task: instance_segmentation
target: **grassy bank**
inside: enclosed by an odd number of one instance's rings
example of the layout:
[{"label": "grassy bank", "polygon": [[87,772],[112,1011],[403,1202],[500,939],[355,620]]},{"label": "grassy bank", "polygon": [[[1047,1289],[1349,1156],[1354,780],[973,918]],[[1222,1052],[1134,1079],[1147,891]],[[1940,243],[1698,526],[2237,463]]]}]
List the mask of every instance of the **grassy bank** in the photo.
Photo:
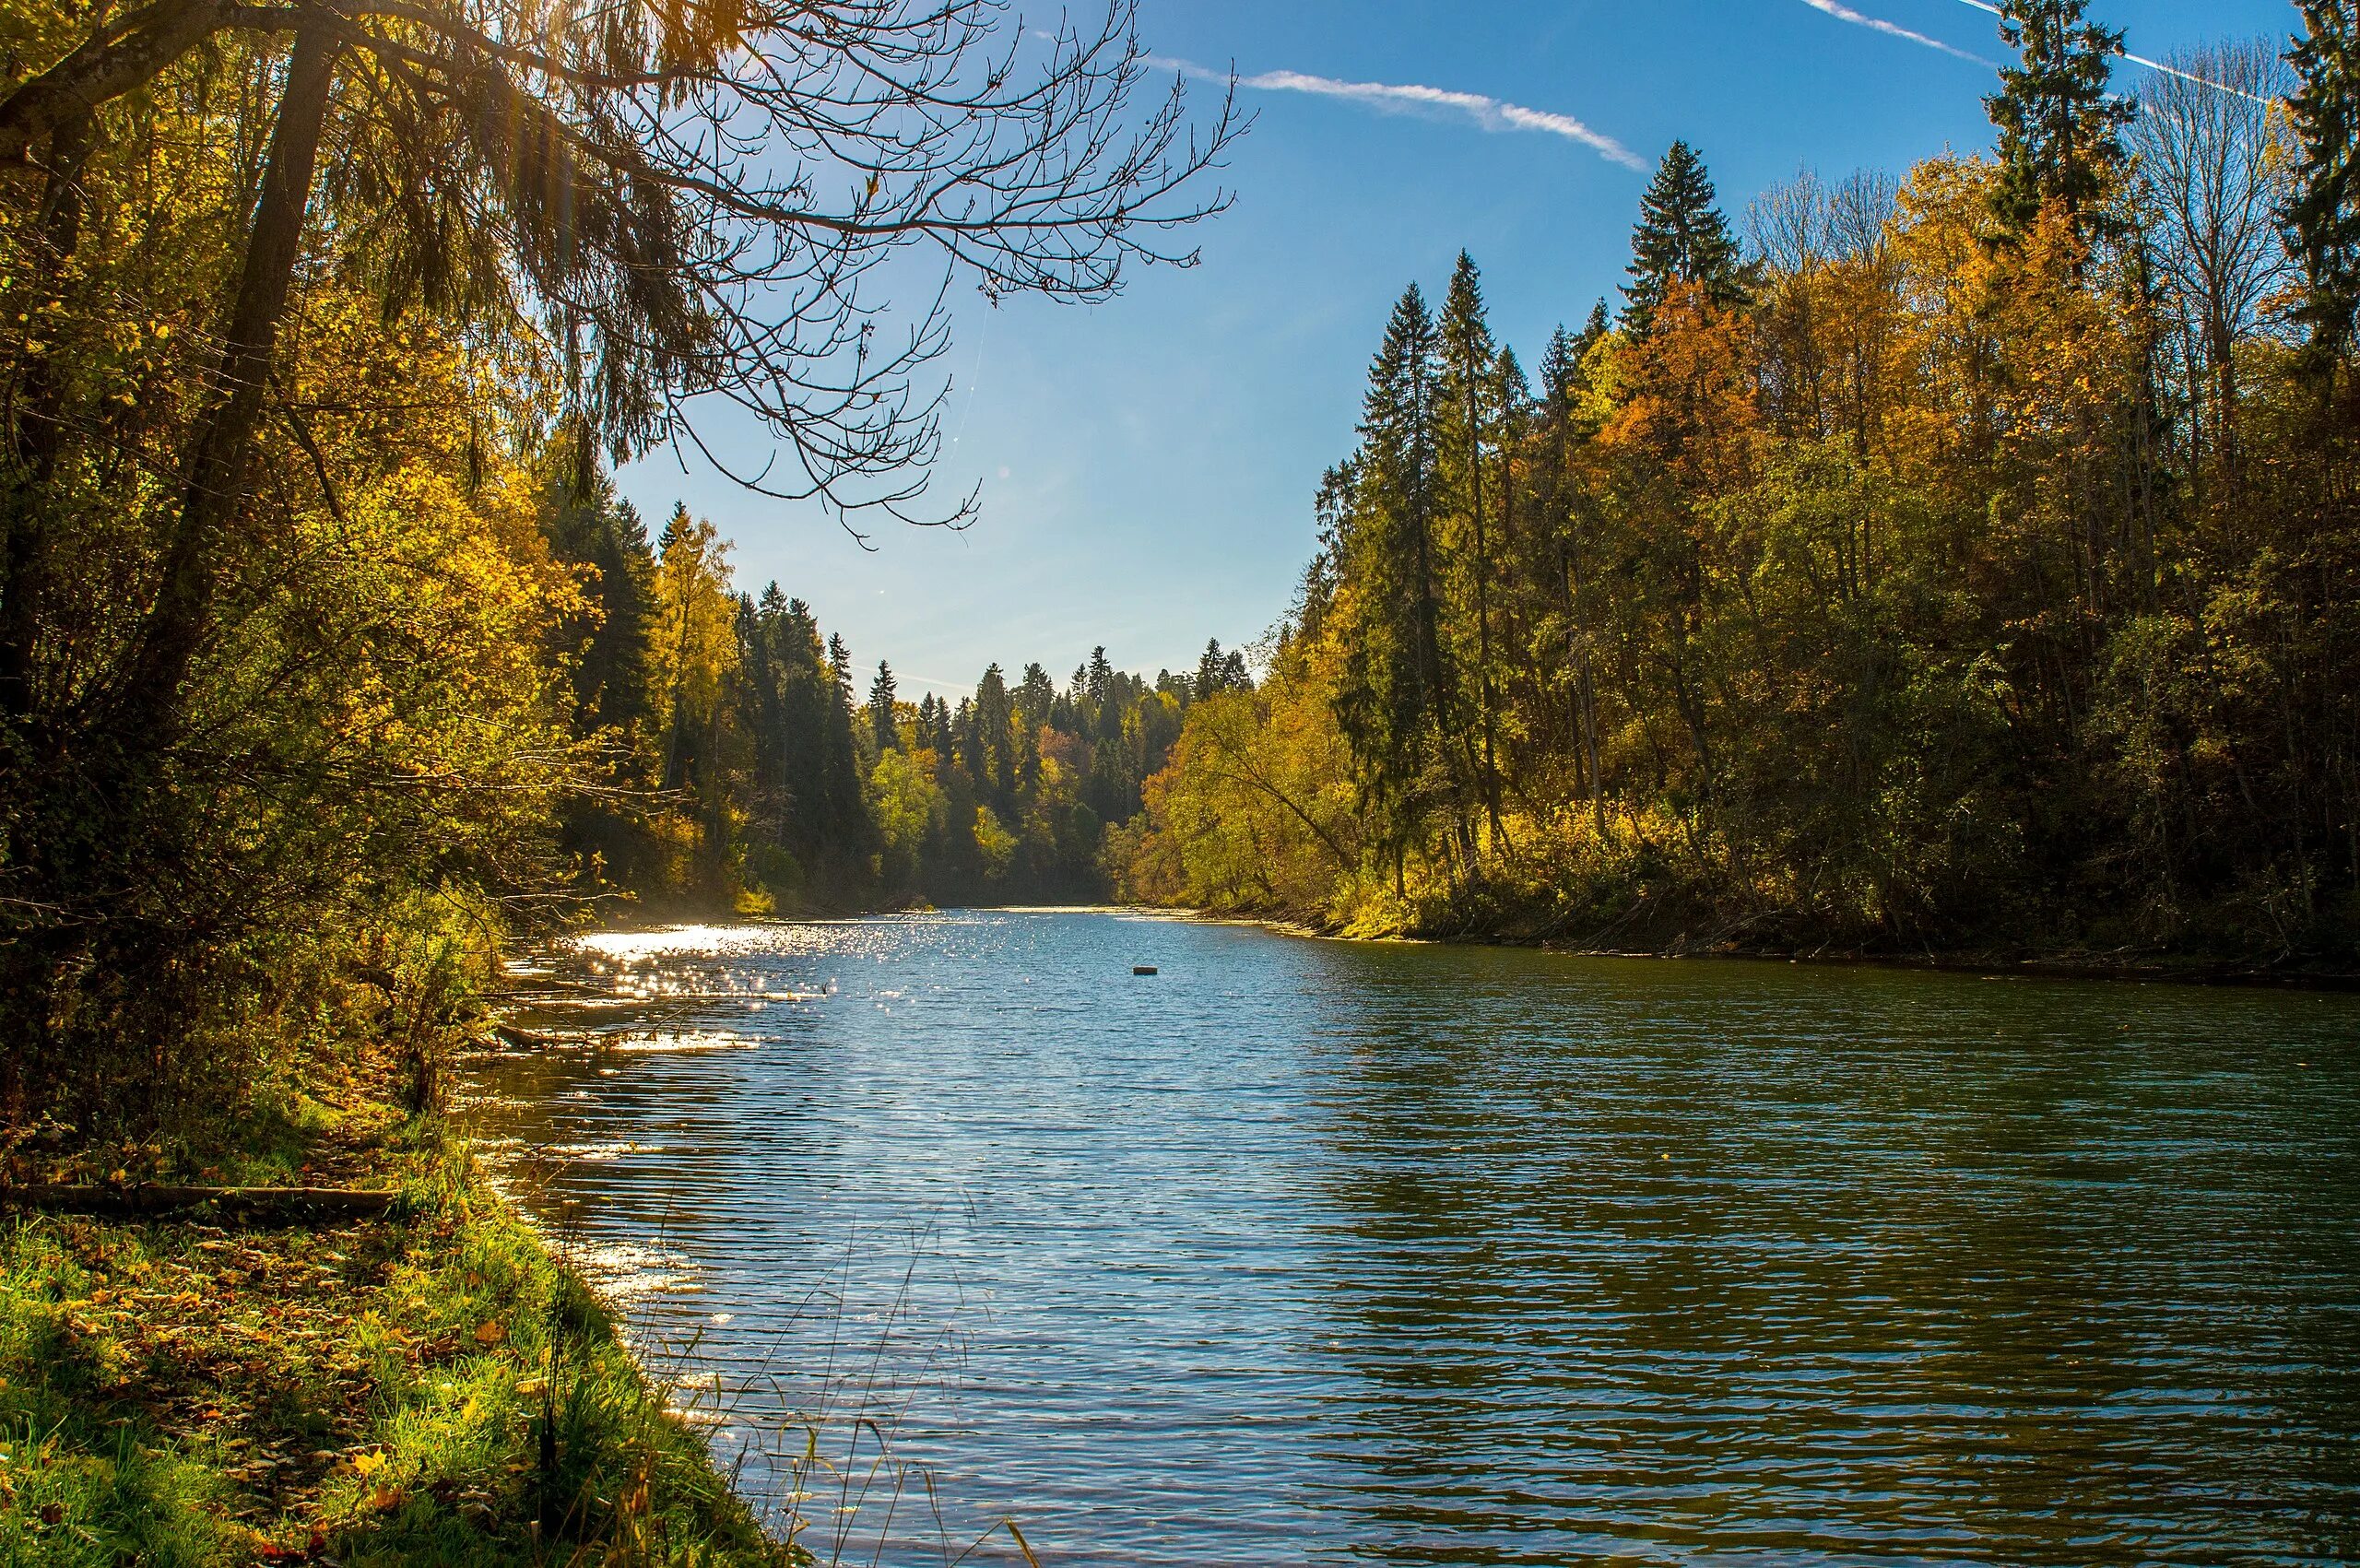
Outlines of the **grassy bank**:
[{"label": "grassy bank", "polygon": [[607,1311],[478,1179],[437,1124],[312,1103],[255,1138],[230,1175],[395,1187],[401,1197],[384,1219],[270,1227],[240,1225],[201,1211],[143,1223],[44,1215],[0,1220],[0,1562],[31,1565],[322,1563],[500,1567],[555,1563],[771,1564],[806,1560],[766,1539],[692,1431],[672,1416],[620,1344]]}]

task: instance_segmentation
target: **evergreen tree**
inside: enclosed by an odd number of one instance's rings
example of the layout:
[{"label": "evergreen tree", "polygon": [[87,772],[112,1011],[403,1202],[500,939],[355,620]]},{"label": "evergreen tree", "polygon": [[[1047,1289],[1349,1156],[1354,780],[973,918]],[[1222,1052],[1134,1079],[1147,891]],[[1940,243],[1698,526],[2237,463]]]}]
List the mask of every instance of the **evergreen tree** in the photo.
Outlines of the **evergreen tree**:
[{"label": "evergreen tree", "polygon": [[995,663],[988,666],[977,687],[972,713],[973,737],[969,752],[969,768],[979,788],[986,792],[992,804],[1004,808],[1012,805],[1016,791],[1017,760],[1014,744],[1014,710],[1000,666]]},{"label": "evergreen tree", "polygon": [[[830,893],[839,895],[858,887],[867,878],[867,856],[876,839],[865,796],[856,734],[856,698],[852,684],[848,651],[839,636],[829,638],[829,663],[822,668],[816,739],[820,757],[821,798],[809,824],[813,846],[831,873]],[[808,607],[798,600],[791,607],[799,623],[812,626],[808,640],[816,647],[819,638]]]},{"label": "evergreen tree", "polygon": [[1562,690],[1552,688],[1534,703],[1538,720],[1528,726],[1540,737],[1558,737],[1558,749],[1569,757],[1575,788],[1589,792],[1594,821],[1603,824],[1593,641],[1587,584],[1590,553],[1576,507],[1575,449],[1580,437],[1575,419],[1575,400],[1589,389],[1588,354],[1611,329],[1604,301],[1599,300],[1578,336],[1559,326],[1543,358],[1540,409],[1532,433],[1531,506],[1538,514],[1529,562],[1544,586],[1536,584],[1531,598],[1551,607],[1558,621],[1558,636],[1544,644],[1564,650]]},{"label": "evergreen tree", "polygon": [[1043,666],[1035,662],[1027,664],[1019,684],[1012,694],[1014,712],[1025,729],[1036,731],[1049,721],[1056,696],[1054,683]]},{"label": "evergreen tree", "polygon": [[[1461,751],[1451,743],[1457,727],[1457,673],[1443,643],[1442,552],[1436,537],[1435,363],[1438,348],[1434,319],[1414,283],[1397,304],[1369,377],[1355,470],[1358,481],[1339,546],[1347,573],[1367,585],[1341,638],[1349,657],[1334,702],[1339,724],[1351,738],[1360,790],[1377,821],[1377,837],[1391,853],[1398,881],[1403,855],[1436,796],[1462,796]],[[1472,857],[1473,841],[1461,812],[1453,833],[1463,857]],[[1438,767],[1446,778],[1440,790],[1428,776]]]},{"label": "evergreen tree", "polygon": [[581,738],[605,728],[626,736],[651,713],[649,643],[656,560],[638,512],[615,495],[610,481],[602,477],[590,498],[553,502],[546,530],[553,555],[562,561],[590,568],[584,613],[566,618],[558,630],[558,643],[575,654],[571,671],[573,701],[572,732]]},{"label": "evergreen tree", "polygon": [[1594,304],[1582,333],[1575,342],[1577,359],[1585,357],[1611,330],[1611,318],[1606,301],[1601,297]]},{"label": "evergreen tree", "polygon": [[942,699],[930,699],[933,702],[933,716],[926,731],[927,741],[936,753],[938,767],[948,768],[957,760],[952,713],[950,704]]},{"label": "evergreen tree", "polygon": [[1635,336],[1644,336],[1651,330],[1654,315],[1677,284],[1695,287],[1715,307],[1734,308],[1746,302],[1747,292],[1739,246],[1717,204],[1717,194],[1699,154],[1686,141],[1675,141],[1660,164],[1642,199],[1641,218],[1634,231],[1624,315],[1626,324]]},{"label": "evergreen tree", "polygon": [[2001,90],[1984,101],[1998,136],[2001,174],[1993,196],[1994,214],[2010,234],[2027,232],[2047,203],[2059,203],[2079,228],[2103,202],[2110,181],[2125,163],[2119,132],[2135,114],[2135,107],[2108,94],[2112,59],[2123,52],[2122,33],[2085,21],[2086,0],[2000,0],[2001,37],[2021,54],[2020,65],[2001,67]]},{"label": "evergreen tree", "polygon": [[1108,659],[1105,648],[1102,645],[1092,649],[1088,666],[1088,695],[1092,705],[1102,707],[1112,699],[1115,674]]},{"label": "evergreen tree", "polygon": [[717,781],[707,777],[720,741],[723,691],[737,650],[732,627],[738,606],[731,593],[726,545],[710,522],[694,518],[681,503],[666,525],[659,551],[651,643],[657,723],[666,737],[660,782],[665,789],[698,787],[709,810],[717,799]]},{"label": "evergreen tree", "polygon": [[1223,661],[1223,652],[1217,639],[1210,639],[1199,659],[1192,690],[1193,699],[1199,701],[1208,699],[1222,690],[1221,675]]},{"label": "evergreen tree", "polygon": [[1438,375],[1435,399],[1438,476],[1461,537],[1451,553],[1464,556],[1467,588],[1465,610],[1474,622],[1473,688],[1483,754],[1476,775],[1495,836],[1504,834],[1499,783],[1497,707],[1493,621],[1493,586],[1498,575],[1494,526],[1504,513],[1504,485],[1496,507],[1493,493],[1504,465],[1493,460],[1503,446],[1504,405],[1499,350],[1489,327],[1478,270],[1468,253],[1460,252],[1438,324]]},{"label": "evergreen tree", "polygon": [[2287,105],[2302,147],[2301,163],[2284,217],[2306,276],[2306,299],[2297,314],[2310,329],[2315,351],[2330,362],[2348,352],[2360,338],[2360,178],[2355,178],[2355,159],[2360,159],[2360,9],[2350,0],[2299,0],[2307,29],[2287,56],[2301,76],[2301,86]]},{"label": "evergreen tree", "polygon": [[896,684],[888,662],[880,661],[869,692],[868,709],[872,732],[879,752],[899,749],[900,738],[897,722]]}]

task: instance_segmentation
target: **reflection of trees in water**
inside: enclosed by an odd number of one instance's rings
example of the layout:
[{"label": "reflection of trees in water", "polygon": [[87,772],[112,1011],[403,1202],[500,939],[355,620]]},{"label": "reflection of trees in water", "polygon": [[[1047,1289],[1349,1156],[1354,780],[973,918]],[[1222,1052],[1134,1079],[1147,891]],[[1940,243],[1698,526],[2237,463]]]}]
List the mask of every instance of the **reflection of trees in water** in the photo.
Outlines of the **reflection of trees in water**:
[{"label": "reflection of trees in water", "polygon": [[[1325,1190],[1351,1226],[1350,1267],[1329,1282],[1338,1354],[1363,1383],[1343,1444],[1373,1477],[1361,1508],[1369,1553],[1400,1561],[1538,1561],[1564,1550],[1547,1521],[1598,1541],[1701,1550],[1960,1551],[1996,1561],[2113,1561],[2093,1539],[2253,1545],[2277,1531],[2297,1551],[2319,1498],[2322,1446],[2354,1426],[2352,1325],[2319,1287],[2357,1275],[2348,1139],[2338,1200],[2279,1177],[2252,1153],[2317,1138],[2287,1102],[2224,1067],[2276,1010],[2271,1002],[1761,966],[1575,966],[1539,956],[1367,949],[1337,961],[1366,972],[1330,989],[1354,999],[1329,1054]],[[2235,1498],[2274,1503],[2270,1522],[2216,1515]],[[2343,1355],[2302,1340],[2336,1325]]]}]

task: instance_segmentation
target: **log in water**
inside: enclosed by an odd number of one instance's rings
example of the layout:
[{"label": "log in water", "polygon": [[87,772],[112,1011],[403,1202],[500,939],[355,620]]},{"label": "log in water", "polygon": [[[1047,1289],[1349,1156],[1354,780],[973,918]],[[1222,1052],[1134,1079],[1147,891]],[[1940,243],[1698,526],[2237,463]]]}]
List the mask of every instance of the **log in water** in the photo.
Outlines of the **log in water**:
[{"label": "log in water", "polygon": [[[1333,944],[1099,914],[957,914],[595,938],[561,974],[633,996],[651,1032],[609,1050],[501,1057],[478,1067],[475,1121],[510,1144],[546,1215],[628,1295],[643,1345],[690,1345],[691,1395],[733,1407],[714,1429],[726,1448],[792,1409],[821,1412],[832,1450],[857,1474],[875,1450],[848,1418],[880,1415],[900,1456],[929,1467],[953,1542],[1012,1514],[1044,1563],[1661,1563],[2322,1564],[2360,1560],[2360,1008],[2353,998],[1737,963],[1579,960],[1512,950]],[[803,1542],[865,1562],[939,1562],[930,1514],[828,1477]],[[1145,947],[1186,984],[1108,984]],[[1019,1561],[1003,1536],[970,1561]],[[784,1486],[756,1460],[749,1491]]]}]

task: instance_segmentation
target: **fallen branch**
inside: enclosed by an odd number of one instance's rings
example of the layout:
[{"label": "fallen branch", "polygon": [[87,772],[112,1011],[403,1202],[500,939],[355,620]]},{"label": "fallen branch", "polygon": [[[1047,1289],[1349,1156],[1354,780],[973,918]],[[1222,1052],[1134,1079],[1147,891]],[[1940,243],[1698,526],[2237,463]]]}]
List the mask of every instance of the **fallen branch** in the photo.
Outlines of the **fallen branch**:
[{"label": "fallen branch", "polygon": [[250,1216],[364,1218],[381,1216],[392,1206],[397,1195],[389,1191],[333,1187],[234,1187],[221,1186],[59,1185],[38,1184],[0,1187],[0,1208],[79,1214],[146,1214],[169,1212],[208,1206]]}]

